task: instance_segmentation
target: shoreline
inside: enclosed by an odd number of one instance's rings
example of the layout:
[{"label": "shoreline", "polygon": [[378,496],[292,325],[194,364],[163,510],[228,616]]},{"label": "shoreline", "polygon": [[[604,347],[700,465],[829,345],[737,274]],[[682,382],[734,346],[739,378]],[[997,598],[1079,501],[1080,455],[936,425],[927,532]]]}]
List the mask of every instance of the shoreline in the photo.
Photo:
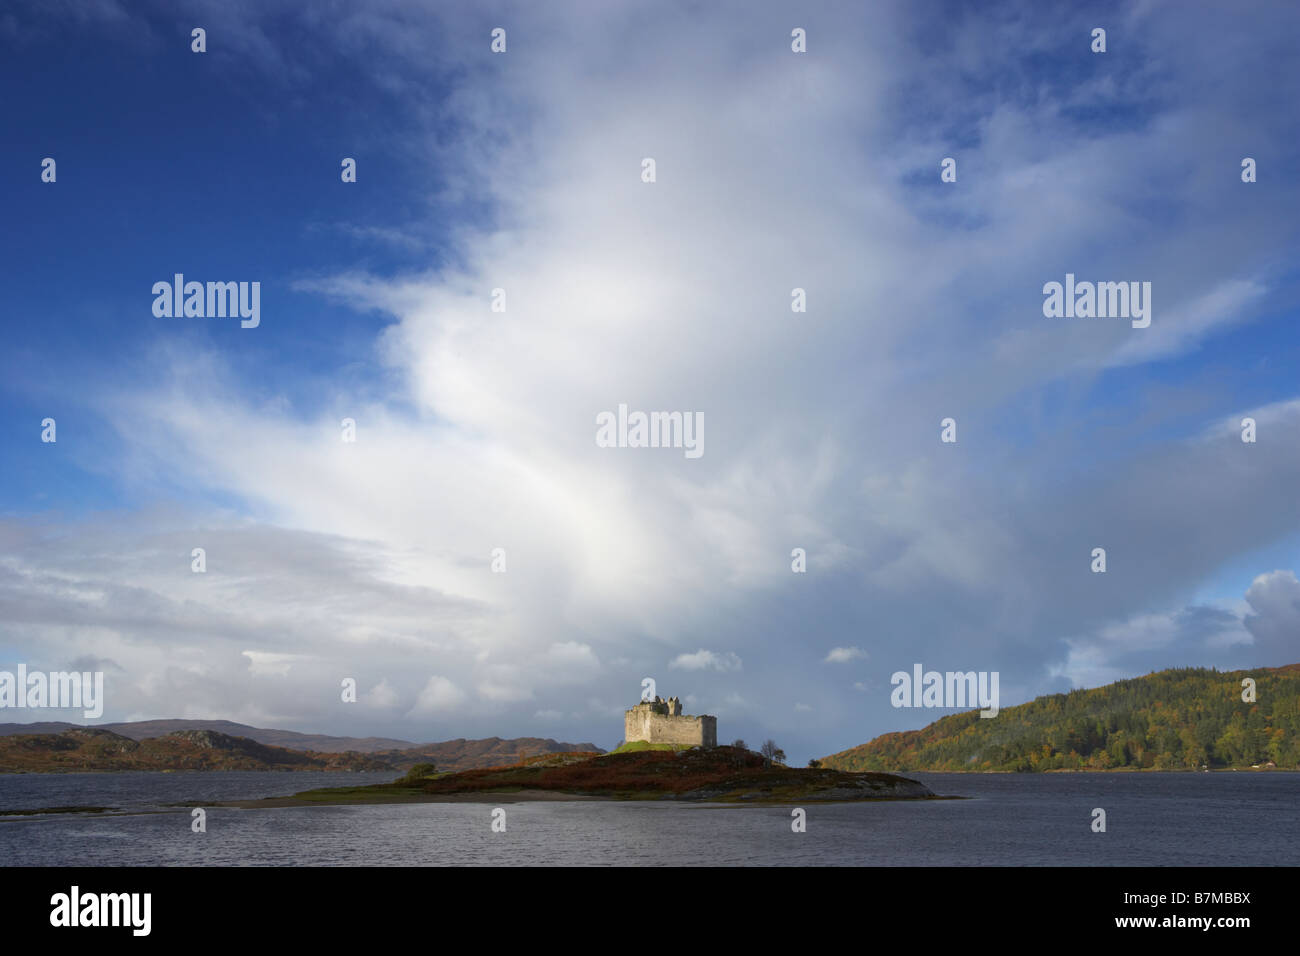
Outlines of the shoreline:
[{"label": "shoreline", "polygon": [[[529,791],[496,793],[484,791],[471,793],[381,796],[359,799],[305,799],[294,796],[275,797],[207,803],[201,806],[211,809],[265,810],[320,807],[474,803],[499,805],[508,803],[541,802],[666,803],[716,809],[727,809],[751,806],[789,806],[800,803],[811,804],[878,803],[882,802],[967,800],[972,798],[959,795],[895,796],[852,799],[821,799],[801,797],[754,799],[723,799],[719,798],[679,799],[663,797],[606,796],[555,791]],[[112,817],[147,815],[166,813],[182,813],[200,804],[189,802],[150,809],[105,807],[68,807],[9,810],[0,815],[0,826],[8,819],[17,822],[50,815]]]},{"label": "shoreline", "polygon": [[1111,774],[1138,773],[1155,774],[1159,773],[1178,774],[1248,772],[1267,773],[1271,772],[1292,773],[1300,772],[1300,768],[1259,767],[1248,766],[1201,769],[1187,769],[1127,767],[1102,770],[1075,768],[1061,768],[1037,771],[997,770],[962,770],[946,769],[942,770],[920,769],[881,771],[896,774],[916,774],[920,773],[973,775],[982,774],[999,774],[1033,776],[1053,774]]},{"label": "shoreline", "polygon": [[342,793],[331,799],[318,799],[294,795],[245,800],[227,801],[209,804],[213,807],[243,809],[275,809],[292,807],[335,806],[440,803],[491,803],[587,801],[615,799],[583,794],[540,790],[496,793],[486,791],[454,794],[377,793],[358,797]]},{"label": "shoreline", "polygon": [[669,796],[601,795],[548,790],[528,790],[513,792],[480,791],[465,793],[437,794],[368,795],[358,798],[343,794],[335,798],[317,799],[292,796],[221,802],[209,805],[214,807],[244,809],[276,809],[294,807],[446,803],[496,804],[530,802],[667,803],[671,804],[722,807],[753,806],[785,806],[797,803],[819,804],[836,803],[872,803],[905,801],[960,800],[968,797],[932,794],[928,795],[825,799],[810,795],[776,797],[732,798],[723,797],[677,798]]}]

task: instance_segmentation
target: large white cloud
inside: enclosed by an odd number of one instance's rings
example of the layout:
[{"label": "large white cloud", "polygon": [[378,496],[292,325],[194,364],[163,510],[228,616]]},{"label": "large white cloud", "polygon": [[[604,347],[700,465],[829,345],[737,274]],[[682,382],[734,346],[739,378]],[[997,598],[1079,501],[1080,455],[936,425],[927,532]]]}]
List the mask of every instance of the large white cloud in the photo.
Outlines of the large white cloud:
[{"label": "large white cloud", "polygon": [[[178,578],[149,547],[187,555],[193,532],[122,539],[123,566],[109,572],[38,536],[23,539],[4,594],[26,645],[51,654],[57,641],[99,649],[133,674],[132,707],[349,721],[303,693],[324,694],[347,660],[388,711],[432,716],[455,709],[486,727],[494,714],[613,714],[636,699],[643,675],[674,671],[659,690],[754,713],[744,700],[818,701],[811,731],[848,745],[896,720],[883,693],[828,690],[822,660],[847,661],[858,648],[883,675],[918,660],[937,667],[1003,671],[1004,699],[1068,680],[1111,679],[1176,647],[1188,594],[1224,563],[1297,528],[1297,407],[1272,405],[1273,430],[1254,447],[1201,430],[1249,412],[1225,395],[1214,410],[1166,408],[1176,427],[1131,422],[1131,443],[1089,420],[1084,394],[1099,380],[1201,348],[1267,307],[1277,276],[1252,250],[1287,241],[1272,211],[1296,199],[1296,186],[1274,179],[1263,207],[1205,187],[1225,157],[1196,151],[1212,130],[1259,153],[1286,150],[1287,130],[1240,124],[1256,85],[1204,62],[1251,62],[1251,24],[1211,12],[1192,34],[1156,4],[1115,19],[1128,41],[1071,84],[1044,81],[1018,55],[1061,56],[1084,21],[1031,16],[1019,8],[926,25],[906,5],[800,11],[810,53],[792,55],[785,7],[509,6],[509,54],[486,54],[486,15],[445,13],[434,24],[416,5],[374,4],[314,21],[305,48],[390,49],[381,84],[419,99],[434,75],[460,77],[403,144],[437,159],[455,201],[473,197],[493,214],[454,233],[452,260],[435,270],[393,277],[347,271],[298,282],[304,302],[325,295],[389,322],[364,357],[388,388],[328,395],[311,409],[252,399],[226,357],[160,351],[167,377],[142,371],[104,400],[129,452],[121,472],[234,498],[245,516],[211,524],[208,578]],[[1154,282],[1153,326],[1043,319],[1041,285],[1065,275]],[[707,452],[695,461],[674,450],[597,448],[594,416],[618,407],[704,413]],[[244,55],[278,84],[299,84],[292,50],[264,56],[257,10],[246,8]],[[1116,104],[1149,119],[1107,126],[1083,117]],[[1283,620],[1277,582],[1256,593],[1270,621]],[[1088,573],[1088,553],[1100,543],[1112,556],[1106,577]],[[1186,659],[1241,647],[1215,634]],[[958,183],[938,183],[938,160],[957,156]],[[958,444],[938,443],[940,418],[958,418]],[[1159,175],[1165,217],[1151,214],[1151,180]],[[1281,634],[1245,619],[1261,649]],[[164,664],[159,633],[184,621]],[[791,548],[807,549],[808,574],[790,572]],[[340,418],[357,420],[356,444],[339,441]],[[792,288],[807,290],[808,312],[790,312]],[[640,181],[645,156],[657,160],[657,183]],[[506,289],[506,312],[490,311],[492,289]],[[292,691],[268,703],[263,679]]]},{"label": "large white cloud", "polygon": [[1253,635],[1256,663],[1267,666],[1277,666],[1294,663],[1300,658],[1300,584],[1293,570],[1276,570],[1256,578],[1244,597],[1251,607],[1251,613],[1244,618],[1244,627]]}]

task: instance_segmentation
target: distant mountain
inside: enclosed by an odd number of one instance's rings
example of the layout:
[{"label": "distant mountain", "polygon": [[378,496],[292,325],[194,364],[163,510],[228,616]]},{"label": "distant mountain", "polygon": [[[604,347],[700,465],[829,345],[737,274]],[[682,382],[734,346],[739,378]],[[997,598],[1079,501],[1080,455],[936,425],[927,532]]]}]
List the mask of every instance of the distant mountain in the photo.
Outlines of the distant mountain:
[{"label": "distant mountain", "polygon": [[[433,761],[440,770],[456,771],[510,765],[527,756],[566,752],[603,752],[593,744],[558,742],[550,738],[481,739],[418,744],[391,738],[357,738],[304,734],[290,731],[257,728],[225,720],[187,720],[171,719],[103,724],[90,727],[63,722],[16,723],[0,724],[0,772],[65,769],[62,755],[67,755],[70,740],[85,742],[91,738],[64,736],[70,732],[101,734],[151,746],[132,758],[151,766],[94,766],[86,769],[182,769],[179,765],[164,767],[167,750],[151,743],[181,734],[210,734],[212,739],[242,740],[242,756],[277,766],[287,766],[283,759],[248,747],[253,744],[307,754],[315,761],[296,765],[304,769],[380,769],[405,770],[417,763]],[[187,766],[183,769],[259,769],[251,766]],[[340,759],[331,762],[328,755],[336,755]],[[43,764],[42,752],[50,759]]]},{"label": "distant mountain", "polygon": [[[160,737],[180,730],[207,730],[250,739],[267,745],[322,752],[342,752],[351,751],[366,753],[382,750],[402,749],[417,746],[414,742],[399,739],[374,737],[358,738],[308,734],[284,730],[258,728],[226,720],[204,720],[164,719],[160,720],[123,722],[94,725],[95,729],[103,729],[137,740]],[[83,725],[63,722],[45,722],[32,724],[0,723],[0,735],[42,733],[60,733]]]},{"label": "distant mountain", "polygon": [[[919,730],[887,734],[853,748],[822,758],[822,766],[851,771],[1014,771],[1139,769],[1185,769],[1266,766],[1270,761],[1279,768],[1300,769],[1300,663],[1283,667],[1224,672],[1211,669],[1172,669],[1092,689],[1040,697],[1026,704],[1003,708],[996,718],[981,718],[978,711],[946,716]],[[1242,701],[1244,678],[1255,680],[1255,702]]]},{"label": "distant mountain", "polygon": [[243,737],[235,737],[209,730],[184,730],[140,741],[100,728],[76,728],[55,734],[14,734],[0,737],[0,773],[142,770],[350,770],[383,771],[392,769],[387,762],[358,753],[326,754],[268,746]]}]

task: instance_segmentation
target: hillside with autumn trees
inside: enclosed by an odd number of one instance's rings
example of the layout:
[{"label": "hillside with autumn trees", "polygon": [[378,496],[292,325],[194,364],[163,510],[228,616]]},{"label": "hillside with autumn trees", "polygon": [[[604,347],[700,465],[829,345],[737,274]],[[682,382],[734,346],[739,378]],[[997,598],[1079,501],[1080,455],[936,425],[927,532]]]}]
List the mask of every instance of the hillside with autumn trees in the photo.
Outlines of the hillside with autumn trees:
[{"label": "hillside with autumn trees", "polygon": [[[1004,709],[994,718],[980,718],[978,710],[947,716],[919,730],[887,734],[822,759],[822,766],[851,771],[1023,771],[1148,769],[1161,770],[1221,769],[1273,764],[1282,769],[1300,769],[1300,663],[1279,668],[1226,672],[1209,669],[1171,669],[1101,687],[1039,697],[1029,703]],[[1243,701],[1243,679],[1255,681],[1254,702]]]}]

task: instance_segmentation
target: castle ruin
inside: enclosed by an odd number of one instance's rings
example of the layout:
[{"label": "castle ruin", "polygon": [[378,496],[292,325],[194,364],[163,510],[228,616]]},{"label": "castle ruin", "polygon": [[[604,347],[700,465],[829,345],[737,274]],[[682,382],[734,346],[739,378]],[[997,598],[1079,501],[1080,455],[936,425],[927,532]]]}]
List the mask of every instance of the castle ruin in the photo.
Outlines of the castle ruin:
[{"label": "castle ruin", "polygon": [[717,747],[716,717],[708,715],[690,716],[682,714],[682,705],[677,696],[664,700],[656,696],[653,701],[644,700],[625,712],[625,741],[630,743],[636,741],[706,747]]}]

